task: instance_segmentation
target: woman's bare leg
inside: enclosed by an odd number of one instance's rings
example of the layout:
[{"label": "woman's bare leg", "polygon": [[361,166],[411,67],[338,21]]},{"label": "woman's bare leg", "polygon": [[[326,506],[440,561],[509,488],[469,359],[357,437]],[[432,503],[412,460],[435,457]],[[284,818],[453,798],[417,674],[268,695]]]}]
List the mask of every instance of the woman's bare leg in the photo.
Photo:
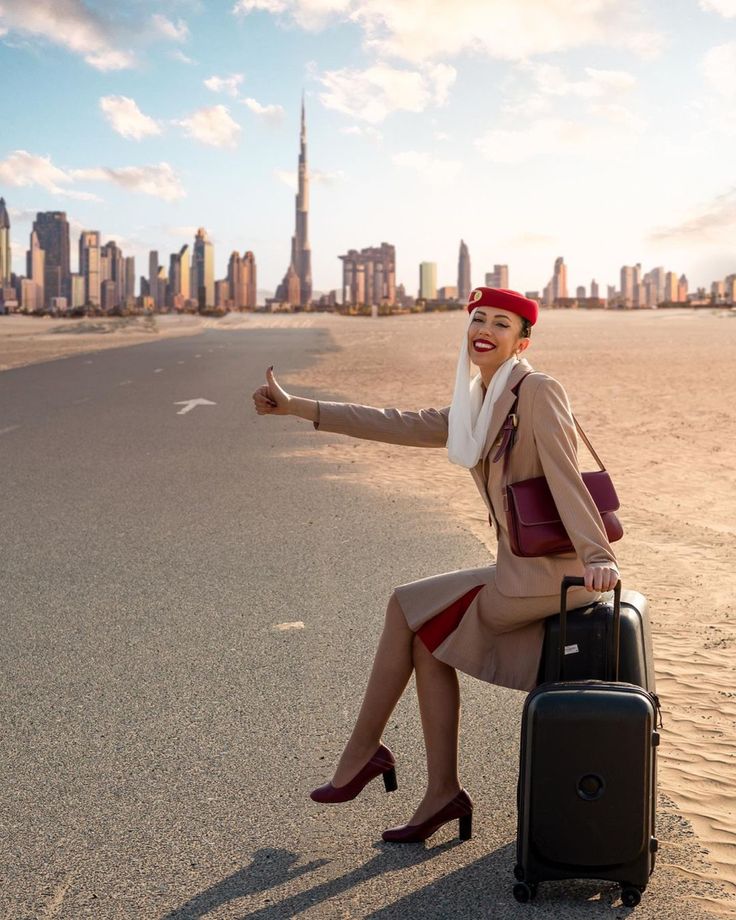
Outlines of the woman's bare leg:
[{"label": "woman's bare leg", "polygon": [[416,675],[417,692],[426,750],[428,779],[425,795],[409,823],[416,824],[425,821],[451,800],[461,790],[458,773],[458,752],[460,709],[460,699],[458,679],[455,669],[435,658],[429,651],[419,637],[415,636],[413,642],[413,659]]},{"label": "woman's bare leg", "polygon": [[412,652],[412,642],[414,635],[407,625],[405,616],[396,597],[392,595],[387,608],[384,627],[379,643],[359,714],[349,740],[341,757],[332,780],[333,785],[342,786],[351,780],[376,751],[386,724],[405,688],[413,671]]}]

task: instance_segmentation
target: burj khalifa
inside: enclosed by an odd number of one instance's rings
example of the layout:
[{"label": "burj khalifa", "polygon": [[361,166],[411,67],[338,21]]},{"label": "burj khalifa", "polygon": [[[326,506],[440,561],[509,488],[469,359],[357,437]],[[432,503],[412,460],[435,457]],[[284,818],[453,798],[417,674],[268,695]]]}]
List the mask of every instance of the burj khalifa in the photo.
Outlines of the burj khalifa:
[{"label": "burj khalifa", "polygon": [[276,300],[304,306],[308,305],[312,299],[311,250],[309,243],[308,232],[309,182],[307,160],[306,126],[304,102],[302,98],[301,115],[300,148],[298,167],[298,189],[295,202],[295,233],[292,237],[291,246],[291,261],[283,280],[276,291]]}]

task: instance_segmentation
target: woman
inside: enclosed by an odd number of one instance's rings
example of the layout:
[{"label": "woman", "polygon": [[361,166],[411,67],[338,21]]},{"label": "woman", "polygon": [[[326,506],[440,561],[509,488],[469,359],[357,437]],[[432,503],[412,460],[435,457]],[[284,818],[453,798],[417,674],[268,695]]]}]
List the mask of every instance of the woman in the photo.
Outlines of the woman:
[{"label": "woman", "polygon": [[[330,782],[310,793],[314,801],[336,803],[354,799],[368,782],[382,774],[388,791],[396,788],[393,754],[381,742],[382,731],[414,671],[427,757],[428,783],[425,795],[408,824],[383,832],[386,841],[404,842],[425,840],[443,824],[458,818],[461,838],[470,837],[473,805],[458,776],[459,690],[456,669],[497,685],[523,690],[534,688],[540,660],[545,618],[557,612],[562,575],[584,575],[585,587],[571,590],[570,603],[581,607],[614,587],[620,576],[600,516],[581,478],[577,464],[575,428],[566,394],[556,379],[534,371],[522,356],[530,344],[531,328],[538,319],[538,303],[512,291],[480,287],[471,292],[468,308],[471,317],[461,344],[452,406],[413,412],[310,400],[286,394],[268,368],[267,383],[253,394],[258,414],[293,415],[312,421],[318,430],[410,446],[447,448],[450,461],[469,469],[486,505],[498,539],[496,564],[435,576],[397,587],[389,600],[383,631],[357,721]],[[576,553],[525,559],[512,554],[504,513],[502,491],[504,483],[545,475]],[[503,426],[516,401],[517,433],[505,465],[500,450]],[[470,361],[480,373],[470,380]]]}]

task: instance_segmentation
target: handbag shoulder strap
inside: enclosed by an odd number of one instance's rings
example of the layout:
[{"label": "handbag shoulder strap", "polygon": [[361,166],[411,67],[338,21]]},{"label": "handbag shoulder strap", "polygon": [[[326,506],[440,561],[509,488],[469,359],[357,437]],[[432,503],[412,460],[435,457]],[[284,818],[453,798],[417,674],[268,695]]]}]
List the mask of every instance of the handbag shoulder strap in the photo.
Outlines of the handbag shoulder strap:
[{"label": "handbag shoulder strap", "polygon": [[[503,457],[503,471],[505,480],[511,448],[515,440],[518,417],[516,412],[521,384],[533,371],[528,371],[517,383],[512,390],[515,398],[502,429],[502,439],[497,452],[493,458],[494,463]],[[600,458],[576,417],[572,414],[573,421],[586,446],[602,471],[606,469]]]}]

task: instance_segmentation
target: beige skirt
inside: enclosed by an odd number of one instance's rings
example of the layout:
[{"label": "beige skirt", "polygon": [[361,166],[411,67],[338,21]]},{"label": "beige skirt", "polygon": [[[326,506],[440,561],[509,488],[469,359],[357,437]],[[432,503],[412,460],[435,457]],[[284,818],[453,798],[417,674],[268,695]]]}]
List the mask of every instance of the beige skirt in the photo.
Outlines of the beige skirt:
[{"label": "beige skirt", "polygon": [[[451,572],[400,585],[394,592],[411,630],[417,633],[437,659],[483,681],[518,690],[529,691],[536,686],[544,635],[544,618],[559,612],[559,593],[549,596],[512,597],[501,594],[496,587],[496,565]],[[601,594],[588,592],[583,588],[572,588],[569,593],[569,607],[583,606],[599,599]]]}]

